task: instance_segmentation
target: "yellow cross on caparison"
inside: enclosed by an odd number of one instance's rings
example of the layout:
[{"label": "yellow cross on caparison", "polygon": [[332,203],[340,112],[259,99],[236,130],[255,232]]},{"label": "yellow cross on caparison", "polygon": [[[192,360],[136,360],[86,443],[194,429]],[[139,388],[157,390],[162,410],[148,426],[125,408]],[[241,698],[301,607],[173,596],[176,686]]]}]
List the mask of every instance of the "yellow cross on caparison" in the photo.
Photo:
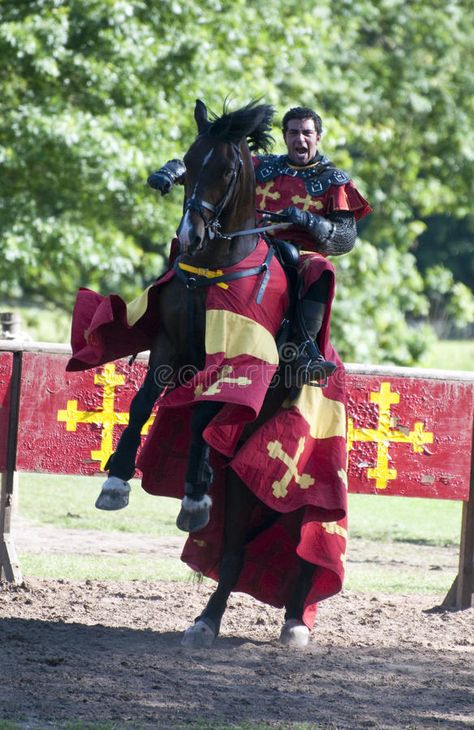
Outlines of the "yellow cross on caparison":
[{"label": "yellow cross on caparison", "polygon": [[236,385],[240,387],[245,387],[252,384],[252,380],[245,376],[239,376],[235,378],[231,377],[230,376],[233,371],[233,367],[229,365],[224,365],[220,371],[218,379],[210,386],[205,391],[202,384],[197,385],[194,391],[194,396],[196,397],[216,395],[216,394],[220,393],[224,384],[229,384]]},{"label": "yellow cross on caparison", "polygon": [[415,453],[423,453],[425,444],[433,443],[434,434],[424,430],[424,424],[420,421],[415,422],[413,429],[407,433],[400,430],[391,429],[391,405],[399,403],[400,399],[399,393],[391,391],[391,382],[382,382],[379,391],[371,391],[370,396],[371,402],[378,404],[379,409],[377,429],[363,428],[355,428],[353,419],[348,418],[348,434],[347,439],[348,451],[352,450],[354,442],[373,442],[377,444],[377,457],[376,466],[367,469],[367,476],[375,481],[375,489],[386,489],[389,481],[397,479],[397,469],[389,467],[389,447],[391,443],[410,443]]},{"label": "yellow cross on caparison", "polygon": [[[94,375],[94,385],[103,386],[102,401],[102,410],[94,411],[78,411],[78,400],[68,400],[66,409],[57,411],[57,421],[65,422],[67,431],[76,432],[78,424],[101,425],[101,441],[99,450],[91,450],[91,458],[95,461],[100,461],[100,468],[103,469],[113,451],[113,432],[115,425],[127,425],[129,420],[129,412],[115,412],[115,393],[116,387],[125,384],[125,377],[117,372],[114,363],[104,365],[102,372]],[[154,420],[154,414],[152,414],[142,429],[142,434],[146,434]]]},{"label": "yellow cross on caparison", "polygon": [[267,451],[271,459],[279,459],[288,468],[281,480],[277,480],[272,483],[272,490],[275,497],[280,498],[286,497],[288,493],[288,486],[293,478],[301,489],[305,490],[315,484],[315,480],[311,475],[303,473],[300,474],[298,470],[298,462],[304,450],[306,440],[305,437],[300,437],[294,458],[284,451],[282,443],[278,440],[267,442]]}]

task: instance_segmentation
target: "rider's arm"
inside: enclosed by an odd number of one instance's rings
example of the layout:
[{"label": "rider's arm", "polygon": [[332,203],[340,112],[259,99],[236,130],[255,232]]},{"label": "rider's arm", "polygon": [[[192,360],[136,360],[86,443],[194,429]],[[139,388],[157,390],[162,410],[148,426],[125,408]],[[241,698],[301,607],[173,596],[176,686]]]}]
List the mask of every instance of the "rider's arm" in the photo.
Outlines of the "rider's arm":
[{"label": "rider's arm", "polygon": [[355,216],[353,212],[345,210],[331,212],[326,219],[321,219],[322,221],[329,222],[332,226],[332,230],[330,230],[326,236],[320,239],[316,239],[318,244],[317,251],[324,255],[341,255],[350,252],[355,245],[357,234]]},{"label": "rider's arm", "polygon": [[342,255],[352,250],[356,240],[357,232],[354,213],[346,210],[333,211],[325,218],[292,206],[281,212],[280,217],[284,215],[288,221],[306,230],[315,244],[315,250],[324,255]]},{"label": "rider's arm", "polygon": [[175,184],[183,184],[186,172],[186,168],[183,161],[178,159],[174,159],[169,161],[157,171],[153,173],[148,177],[147,182],[149,186],[160,191],[162,195],[168,194]]}]

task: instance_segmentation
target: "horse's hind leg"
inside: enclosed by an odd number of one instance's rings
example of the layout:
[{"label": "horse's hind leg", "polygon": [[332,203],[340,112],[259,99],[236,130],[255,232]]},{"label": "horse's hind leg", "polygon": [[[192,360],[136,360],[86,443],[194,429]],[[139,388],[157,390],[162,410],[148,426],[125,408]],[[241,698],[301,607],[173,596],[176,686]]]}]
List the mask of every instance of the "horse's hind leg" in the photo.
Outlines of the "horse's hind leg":
[{"label": "horse's hind leg", "polygon": [[315,570],[318,570],[315,566],[299,558],[298,560],[299,568],[299,572],[291,597],[285,607],[285,622],[280,635],[280,642],[285,645],[294,648],[303,648],[308,645],[309,637],[309,630],[302,620],[305,600],[311,586]]},{"label": "horse's hind leg", "polygon": [[231,471],[231,476],[226,485],[226,498],[224,540],[224,549],[219,568],[219,580],[217,588],[211,596],[204,610],[194,623],[186,631],[182,640],[182,645],[188,648],[209,647],[218,635],[222,618],[226,608],[229,597],[237,582],[243,566],[245,545],[249,519],[253,508],[257,500],[254,494]]},{"label": "horse's hind leg", "polygon": [[185,493],[176,523],[180,530],[191,533],[204,528],[209,522],[212,501],[208,494],[213,477],[213,473],[209,460],[210,450],[203,437],[203,431],[222,406],[220,402],[199,402],[194,408],[191,423],[191,443],[185,482]]},{"label": "horse's hind leg", "polygon": [[116,450],[110,458],[106,466],[110,475],[102,486],[102,490],[95,504],[96,508],[104,510],[117,510],[127,506],[129,499],[130,486],[128,482],[135,472],[135,460],[141,440],[141,432],[144,425],[150,416],[153,406],[165,387],[166,383],[160,383],[157,374],[155,367],[149,366],[144,382],[131,402],[128,425],[123,432],[117,446]]}]

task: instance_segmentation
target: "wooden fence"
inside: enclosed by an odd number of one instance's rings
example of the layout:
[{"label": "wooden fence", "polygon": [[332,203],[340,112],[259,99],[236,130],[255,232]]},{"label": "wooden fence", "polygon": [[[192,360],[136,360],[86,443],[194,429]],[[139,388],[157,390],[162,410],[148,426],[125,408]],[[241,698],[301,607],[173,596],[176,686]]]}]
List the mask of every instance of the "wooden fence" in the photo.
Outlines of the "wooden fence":
[{"label": "wooden fence", "polygon": [[[458,500],[463,502],[458,574],[443,604],[447,607],[466,608],[471,606],[474,589],[474,510],[473,449],[474,373],[373,366],[348,365],[348,398],[349,492]],[[125,359],[83,373],[66,373],[65,366],[70,352],[67,346],[2,341],[0,345],[0,461],[1,483],[0,519],[0,577],[9,581],[21,581],[21,570],[16,556],[11,530],[12,504],[19,472],[95,475],[101,472],[127,421],[130,400],[144,377],[146,361],[138,359],[131,367]]]}]

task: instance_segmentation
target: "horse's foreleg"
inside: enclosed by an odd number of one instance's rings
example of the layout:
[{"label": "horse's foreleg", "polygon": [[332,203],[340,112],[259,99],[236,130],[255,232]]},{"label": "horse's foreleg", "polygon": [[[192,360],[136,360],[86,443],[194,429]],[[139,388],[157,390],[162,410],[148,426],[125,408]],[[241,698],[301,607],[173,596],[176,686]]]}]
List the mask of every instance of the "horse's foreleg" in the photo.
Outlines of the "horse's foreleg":
[{"label": "horse's foreleg", "polygon": [[228,599],[238,580],[244,563],[244,554],[249,521],[252,510],[256,503],[256,496],[231,472],[231,478],[226,485],[226,498],[223,554],[220,562],[218,586],[210,598],[204,610],[191,627],[185,632],[182,642],[183,646],[192,648],[210,646],[219,633],[221,621],[226,608]]},{"label": "horse's foreleg", "polygon": [[291,597],[285,607],[285,622],[280,635],[280,642],[293,648],[303,648],[308,645],[309,637],[309,630],[303,621],[303,615],[305,599],[310,589],[316,567],[304,560],[298,558],[299,572]]},{"label": "horse's foreleg", "polygon": [[209,462],[210,450],[203,437],[203,431],[221,407],[221,402],[199,402],[194,408],[191,423],[191,443],[186,474],[184,494],[181,509],[176,522],[178,528],[189,533],[197,531],[208,525],[212,501],[208,493],[213,479],[213,473]]},{"label": "horse's foreleg", "polygon": [[128,482],[135,472],[135,463],[137,452],[141,442],[141,430],[149,418],[153,407],[165,386],[157,381],[155,368],[149,367],[144,382],[131,402],[128,425],[124,430],[118,443],[117,448],[110,458],[106,466],[109,475],[103,486],[95,505],[98,509],[109,510],[117,510],[127,506],[129,499],[130,486]]}]

